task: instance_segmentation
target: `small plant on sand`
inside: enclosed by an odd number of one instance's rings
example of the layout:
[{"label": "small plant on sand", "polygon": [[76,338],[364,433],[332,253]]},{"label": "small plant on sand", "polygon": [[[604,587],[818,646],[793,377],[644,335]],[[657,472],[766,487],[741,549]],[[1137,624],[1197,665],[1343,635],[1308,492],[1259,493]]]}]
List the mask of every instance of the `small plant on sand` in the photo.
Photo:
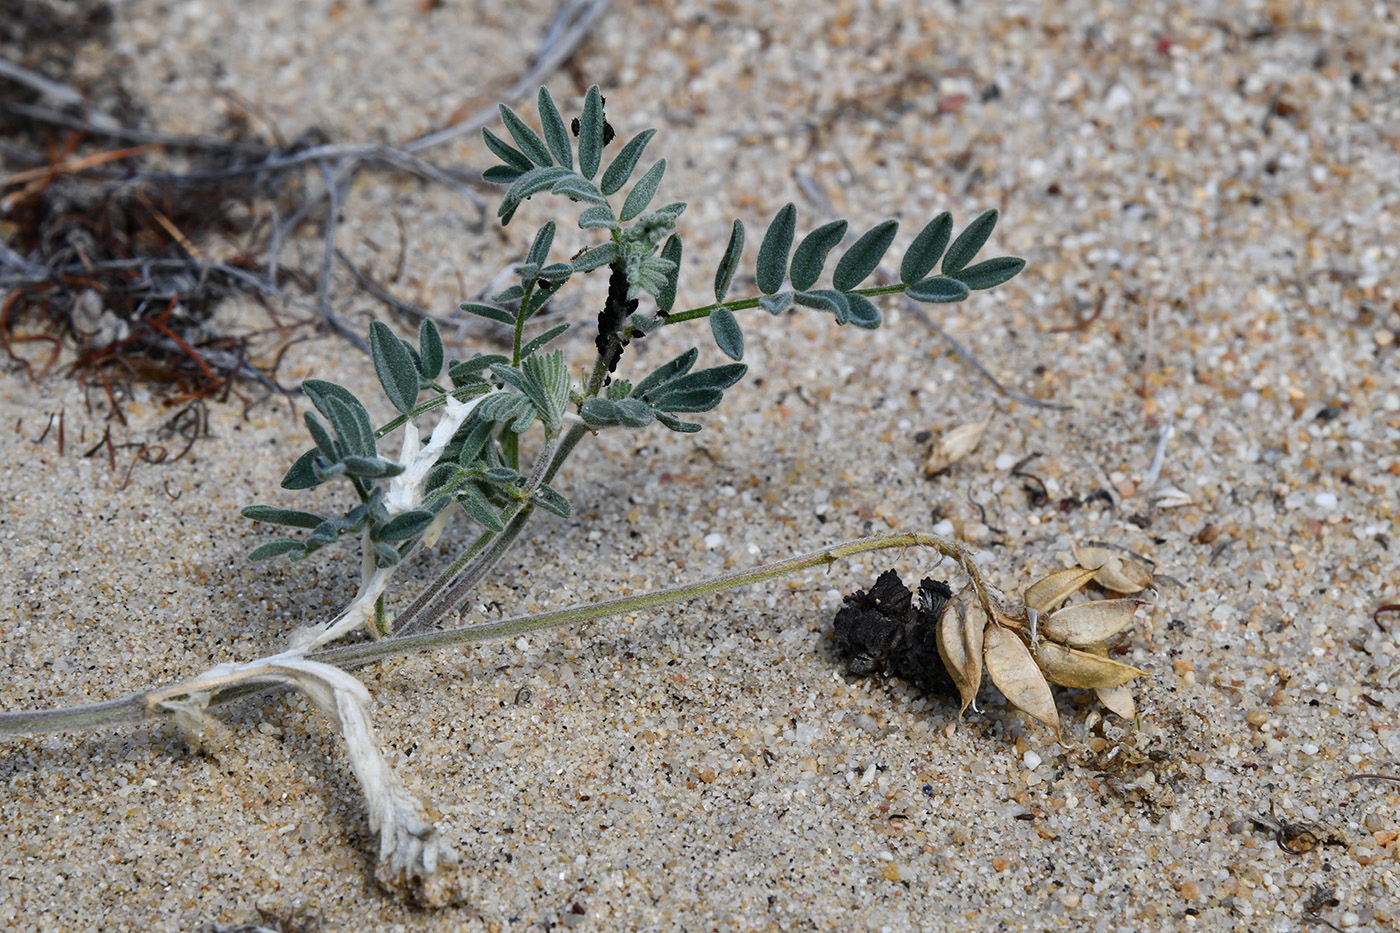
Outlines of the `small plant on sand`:
[{"label": "small plant on sand", "polygon": [[[373,363],[384,393],[400,415],[376,429],[360,399],[336,383],[307,379],[305,424],[313,445],[291,466],[281,485],[296,491],[339,480],[355,497],[344,513],[327,515],[270,505],[245,508],[248,518],[306,532],[262,543],[251,557],[302,559],[348,535],[360,544],[361,578],[356,597],[339,615],[298,628],[280,654],[218,665],[195,678],[114,701],[76,709],[3,714],[0,731],[19,734],[171,715],[192,738],[210,726],[209,707],[278,683],[303,690],[341,731],[365,796],[371,829],[379,833],[380,880],[433,904],[454,898],[453,850],[380,753],[371,723],[369,692],[348,670],[397,654],[508,636],[659,606],[882,548],[928,547],[959,565],[969,582],[965,601],[941,584],[921,588],[922,621],[862,642],[854,673],[869,673],[902,644],[934,649],[967,707],[976,697],[984,669],[1011,701],[1059,732],[1048,681],[1097,689],[1109,708],[1132,715],[1124,683],[1142,672],[1109,659],[1104,641],[1131,626],[1138,603],[1132,599],[1059,606],[1091,578],[1115,589],[1142,589],[1152,578],[1113,553],[1080,555],[1083,568],[1057,573],[1027,589],[1022,605],[1010,608],[960,546],[927,533],[895,534],[836,545],[780,562],[670,589],[474,626],[444,628],[539,510],[569,517],[570,501],[557,482],[560,468],[579,443],[603,430],[659,428],[691,434],[702,426],[690,417],[713,409],[745,374],[742,314],[806,309],[833,316],[835,325],[881,326],[880,297],[900,294],[928,303],[960,302],[1021,272],[1025,261],[1011,256],[972,262],[993,232],[998,213],[988,210],[955,235],[951,215],[940,213],[917,233],[899,265],[896,280],[865,287],[897,235],[896,221],[879,223],[841,250],[827,286],[819,285],[829,255],[847,239],[847,221],[828,222],[798,238],[798,211],[789,203],[771,220],[756,253],[756,295],[734,299],[729,292],[744,255],[745,226],[736,219],[714,275],[712,304],[676,308],[683,247],[677,228],[685,203],[654,204],[667,164],[659,159],[632,181],[655,131],[644,130],[603,158],[614,137],[595,86],[577,118],[566,122],[546,89],[538,94],[539,131],[504,105],[500,111],[509,142],[487,129],[484,142],[501,161],[484,176],[506,187],[498,213],[506,225],[530,197],[552,195],[597,242],[565,259],[556,254],[554,220],[539,228],[510,285],[486,303],[467,303],[462,309],[508,329],[510,352],[448,360],[438,329],[428,320],[411,343],[378,322],[369,331]],[[539,314],[573,279],[596,272],[607,276],[606,296],[597,312],[592,359],[578,366],[552,345],[570,325],[539,326]],[[475,535],[457,558],[406,607],[393,604],[391,583],[404,562],[437,542],[447,521],[460,511],[475,525]],[[694,347],[647,373],[624,372],[627,347],[661,330],[703,320],[727,363],[697,369],[701,349]],[[380,448],[398,432],[396,456]],[[334,648],[331,643],[362,634],[369,638]]]}]

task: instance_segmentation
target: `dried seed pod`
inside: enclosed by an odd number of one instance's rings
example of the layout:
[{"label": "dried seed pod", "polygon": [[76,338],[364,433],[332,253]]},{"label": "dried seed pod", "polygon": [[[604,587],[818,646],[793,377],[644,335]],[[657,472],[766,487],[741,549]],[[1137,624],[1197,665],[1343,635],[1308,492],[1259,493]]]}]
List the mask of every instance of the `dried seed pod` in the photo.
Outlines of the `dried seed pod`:
[{"label": "dried seed pod", "polygon": [[968,455],[976,448],[990,423],[990,417],[980,422],[965,424],[944,433],[934,445],[926,461],[924,469],[925,475],[931,476],[948,468]]},{"label": "dried seed pod", "polygon": [[1083,646],[1099,643],[1132,627],[1137,608],[1147,604],[1141,600],[1127,598],[1081,603],[1064,607],[1039,621],[1039,635],[1054,641],[1075,646]]},{"label": "dried seed pod", "polygon": [[1119,686],[1147,672],[1090,651],[1073,648],[1050,641],[1042,641],[1037,647],[1034,658],[1045,678],[1059,685],[1084,689],[1095,689]]},{"label": "dried seed pod", "polygon": [[1126,684],[1113,687],[1096,688],[1095,692],[1101,703],[1112,712],[1125,719],[1131,720],[1135,719],[1135,701],[1130,688]]},{"label": "dried seed pod", "polygon": [[1012,704],[1054,730],[1058,739],[1060,731],[1059,717],[1049,685],[1026,646],[1015,633],[1001,626],[991,625],[984,632],[984,660],[987,671],[993,682]]},{"label": "dried seed pod", "polygon": [[1095,570],[1081,567],[1075,567],[1055,572],[1031,585],[1024,594],[1025,606],[1043,615],[1052,612],[1067,598],[1095,577]]},{"label": "dried seed pod", "polygon": [[1094,580],[1107,589],[1122,593],[1136,593],[1153,586],[1154,579],[1151,569],[1135,560],[1121,556],[1115,556],[1095,571]]},{"label": "dried seed pod", "polygon": [[939,630],[937,644],[939,655],[955,684],[961,698],[960,717],[975,701],[982,677],[983,643],[987,622],[982,606],[975,600],[970,610],[958,599],[953,605],[953,611],[944,614]]}]

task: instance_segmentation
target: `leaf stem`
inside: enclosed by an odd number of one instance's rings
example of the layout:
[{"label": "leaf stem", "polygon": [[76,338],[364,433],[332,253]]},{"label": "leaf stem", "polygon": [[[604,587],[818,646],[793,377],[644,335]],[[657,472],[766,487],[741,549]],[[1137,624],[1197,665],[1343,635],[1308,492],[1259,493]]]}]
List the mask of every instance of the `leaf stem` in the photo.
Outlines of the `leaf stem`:
[{"label": "leaf stem", "polygon": [[[712,313],[722,307],[735,311],[751,309],[759,306],[760,296],[736,301],[728,300],[701,307],[694,308],[668,314],[662,320],[663,325],[670,325],[708,317]],[[886,295],[903,293],[909,286],[901,283],[853,290],[849,293],[870,297],[877,297]]]}]

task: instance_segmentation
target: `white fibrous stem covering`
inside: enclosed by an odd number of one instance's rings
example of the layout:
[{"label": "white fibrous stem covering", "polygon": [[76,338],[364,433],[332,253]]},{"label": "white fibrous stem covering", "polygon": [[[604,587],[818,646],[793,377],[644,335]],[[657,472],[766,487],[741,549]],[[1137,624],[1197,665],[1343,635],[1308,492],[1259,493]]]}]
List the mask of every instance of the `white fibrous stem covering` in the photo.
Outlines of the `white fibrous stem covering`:
[{"label": "white fibrous stem covering", "polygon": [[[391,478],[384,500],[385,507],[391,518],[419,507],[422,501],[424,483],[439,457],[459,428],[488,394],[473,397],[464,403],[448,395],[439,419],[426,444],[420,443],[420,433],[411,420],[404,425],[404,441],[399,461],[405,468],[403,472]],[[355,598],[340,615],[331,621],[304,627],[293,632],[287,645],[291,651],[302,653],[313,651],[362,627],[374,626],[376,602],[384,592],[395,567],[377,567],[367,529],[363,546],[364,556],[361,585]],[[423,540],[435,542],[444,527],[449,512],[445,510],[426,532]]]},{"label": "white fibrous stem covering", "polygon": [[[428,817],[422,803],[408,791],[381,752],[370,718],[371,697],[361,681],[337,667],[285,653],[246,664],[216,666],[190,688],[223,686],[242,681],[282,682],[300,688],[338,728],[346,743],[352,768],[365,796],[371,830],[380,833],[379,862],[375,876],[388,888],[411,891],[420,902],[438,907],[457,899],[456,881],[441,869],[456,863],[457,853]],[[177,723],[186,734],[203,732],[208,717],[203,711],[209,696],[207,690],[198,689],[186,699],[160,699],[159,704],[176,712]]]}]

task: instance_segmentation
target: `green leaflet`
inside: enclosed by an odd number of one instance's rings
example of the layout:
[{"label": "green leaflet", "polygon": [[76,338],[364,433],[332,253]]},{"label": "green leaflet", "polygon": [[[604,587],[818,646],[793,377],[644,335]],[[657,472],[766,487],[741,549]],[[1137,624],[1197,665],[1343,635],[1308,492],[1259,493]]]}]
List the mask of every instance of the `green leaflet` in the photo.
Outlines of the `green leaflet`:
[{"label": "green leaflet", "polygon": [[1026,261],[1019,257],[1006,256],[990,259],[962,269],[951,276],[967,285],[968,289],[979,290],[986,289],[1002,284],[1021,272],[1026,265]]},{"label": "green leaflet", "polygon": [[604,119],[601,93],[597,85],[590,87],[586,95],[578,129],[578,151],[579,171],[585,178],[592,179],[596,174],[600,165],[604,134]]},{"label": "green leaflet", "polygon": [[502,103],[499,108],[502,120],[520,151],[535,164],[542,167],[553,166],[553,159],[544,141],[510,108]]},{"label": "green leaflet", "polygon": [[994,209],[981,214],[963,230],[953,242],[943,260],[942,271],[944,275],[952,275],[964,269],[971,261],[986,242],[995,228],[1000,213]]},{"label": "green leaflet", "polygon": [[395,408],[402,413],[408,413],[416,405],[420,382],[420,374],[408,350],[387,325],[378,320],[371,323],[370,334],[371,353],[377,375],[386,395]]},{"label": "green leaflet", "polygon": [[846,292],[857,288],[877,267],[891,244],[898,229],[898,221],[887,220],[863,234],[857,241],[842,257],[833,273],[833,285],[838,291]]},{"label": "green leaflet", "polygon": [[967,286],[956,279],[945,276],[934,276],[909,286],[905,293],[909,297],[921,302],[936,303],[958,302],[966,299],[969,293]]},{"label": "green leaflet", "polygon": [[572,168],[572,148],[564,121],[547,87],[541,87],[538,92],[537,105],[548,148],[558,164],[566,168]]},{"label": "green leaflet", "polygon": [[650,168],[637,182],[629,193],[619,214],[619,220],[625,222],[635,219],[644,211],[655,195],[665,171],[667,160],[661,159]]},{"label": "green leaflet", "polygon": [[953,225],[952,215],[945,211],[936,216],[918,234],[901,262],[900,275],[901,282],[906,285],[912,285],[926,277],[938,262],[947,246],[950,238]]},{"label": "green leaflet", "polygon": [[420,325],[419,336],[419,357],[423,378],[429,381],[436,379],[441,372],[444,362],[444,349],[440,333],[435,323],[429,318],[425,318]]},{"label": "green leaflet", "polygon": [[665,284],[656,295],[657,307],[661,313],[669,313],[673,308],[678,288],[678,282],[683,250],[681,238],[673,234],[667,240],[661,252],[661,258],[672,263],[672,270],[667,274]]},{"label": "green leaflet", "polygon": [[727,293],[742,255],[745,233],[742,221],[736,219],[733,223],[729,240],[715,276],[714,291],[716,302],[723,302]]},{"label": "green leaflet", "polygon": [[709,319],[716,344],[725,355],[734,360],[741,360],[744,352],[744,341],[742,331],[733,313],[728,307],[720,306],[711,312]]},{"label": "green leaflet", "polygon": [[256,505],[243,508],[241,515],[253,521],[311,529],[317,527],[326,519],[322,516],[308,512],[262,505]]},{"label": "green leaflet", "polygon": [[814,285],[820,276],[828,253],[844,236],[848,225],[845,220],[837,220],[824,225],[809,233],[798,246],[793,255],[789,277],[793,288],[799,292],[807,291]]},{"label": "green leaflet", "polygon": [[758,253],[756,275],[758,287],[764,295],[773,295],[781,289],[787,270],[787,264],[795,233],[796,209],[791,202],[778,211],[766,232]]},{"label": "green leaflet", "polygon": [[633,138],[624,146],[605,171],[600,183],[601,193],[609,196],[618,192],[626,183],[633,173],[640,158],[647,145],[657,132],[653,129],[646,129]]}]

